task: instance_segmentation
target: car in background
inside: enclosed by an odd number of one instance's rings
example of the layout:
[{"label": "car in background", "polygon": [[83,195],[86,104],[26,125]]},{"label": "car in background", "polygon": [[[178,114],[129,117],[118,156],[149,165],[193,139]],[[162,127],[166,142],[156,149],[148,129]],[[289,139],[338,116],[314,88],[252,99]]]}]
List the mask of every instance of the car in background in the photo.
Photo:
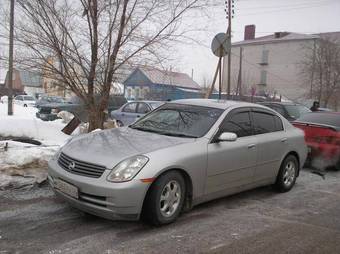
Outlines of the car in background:
[{"label": "car in background", "polygon": [[293,123],[294,126],[301,129],[305,131],[305,139],[307,144],[309,148],[309,152],[308,161],[310,163],[315,159],[321,159],[325,162],[325,166],[335,166],[336,169],[340,170],[340,112],[312,112],[304,115]]},{"label": "car in background", "polygon": [[305,114],[311,112],[311,110],[304,106],[303,105],[289,102],[262,102],[258,104],[260,104],[268,107],[274,110],[283,116],[289,121],[293,121],[299,118]]},{"label": "car in background", "polygon": [[332,109],[319,107],[316,112],[333,112],[333,110]]},{"label": "car in background", "polygon": [[[79,97],[73,96],[69,101],[65,101],[61,103],[50,103],[39,106],[39,110],[36,114],[36,117],[41,119],[45,121],[52,121],[58,119],[58,113],[61,111],[66,111],[71,113],[77,117],[80,121],[84,122],[88,121],[87,113],[85,109],[83,101]],[[119,108],[127,102],[124,96],[120,95],[112,95],[109,97],[108,108],[108,113]]]},{"label": "car in background", "polygon": [[48,163],[48,180],[56,194],[74,206],[89,213],[109,219],[138,220],[141,216],[152,224],[162,225],[174,222],[183,210],[204,202],[261,186],[274,184],[279,192],[286,192],[292,189],[307,155],[307,148],[305,144],[303,131],[294,127],[284,118],[274,111],[259,105],[243,102],[197,99],[189,99],[165,103],[129,126],[95,132],[75,137],[62,147]]},{"label": "car in background", "polygon": [[120,127],[129,125],[133,123],[139,118],[162,105],[165,102],[157,101],[133,101],[127,103],[118,109],[114,111],[111,112],[111,118],[115,120],[116,120],[118,126]]},{"label": "car in background", "polygon": [[52,103],[66,103],[66,100],[63,98],[59,96],[41,96],[36,102],[36,107],[39,108],[40,106]]},{"label": "car in background", "polygon": [[33,108],[36,104],[36,101],[34,97],[33,96],[25,95],[19,95],[14,98],[14,102],[15,104],[20,105],[24,107],[32,106]]},{"label": "car in background", "polygon": [[5,96],[0,97],[0,102],[3,104],[8,102],[8,96],[5,95]]}]

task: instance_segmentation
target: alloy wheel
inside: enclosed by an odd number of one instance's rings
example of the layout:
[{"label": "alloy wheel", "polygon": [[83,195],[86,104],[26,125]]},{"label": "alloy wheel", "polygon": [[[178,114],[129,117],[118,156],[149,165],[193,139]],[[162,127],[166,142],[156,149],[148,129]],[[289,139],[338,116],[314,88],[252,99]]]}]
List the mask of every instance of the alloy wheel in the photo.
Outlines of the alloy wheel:
[{"label": "alloy wheel", "polygon": [[177,210],[181,201],[182,193],[180,185],[177,181],[173,180],[172,180],[165,185],[161,193],[160,200],[160,210],[161,214],[165,217],[171,217]]}]

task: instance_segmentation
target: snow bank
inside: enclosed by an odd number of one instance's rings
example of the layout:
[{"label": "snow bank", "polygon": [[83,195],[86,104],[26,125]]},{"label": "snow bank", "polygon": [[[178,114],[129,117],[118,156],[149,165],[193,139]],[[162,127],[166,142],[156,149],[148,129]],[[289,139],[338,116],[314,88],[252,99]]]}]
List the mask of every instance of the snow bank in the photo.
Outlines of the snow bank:
[{"label": "snow bank", "polygon": [[65,143],[69,136],[60,131],[65,125],[62,120],[58,120],[51,122],[45,122],[40,119],[36,118],[35,114],[38,110],[35,108],[27,107],[23,107],[19,105],[14,106],[14,116],[7,116],[7,104],[0,104],[0,136],[5,137],[9,136],[20,137],[25,137],[35,139],[41,141],[45,145],[61,145]]},{"label": "snow bank", "polygon": [[[22,168],[30,164],[33,164],[39,166],[46,165],[46,163],[55,153],[70,137],[61,131],[65,124],[60,120],[49,122],[42,121],[35,116],[37,109],[32,107],[23,107],[19,105],[14,105],[14,116],[7,116],[7,104],[0,104],[0,137],[4,138],[9,136],[16,137],[24,137],[34,139],[39,141],[43,144],[39,146],[8,140],[4,140],[0,141],[0,173],[6,169],[11,168]],[[5,151],[4,147],[7,142],[8,146],[7,151]]]}]

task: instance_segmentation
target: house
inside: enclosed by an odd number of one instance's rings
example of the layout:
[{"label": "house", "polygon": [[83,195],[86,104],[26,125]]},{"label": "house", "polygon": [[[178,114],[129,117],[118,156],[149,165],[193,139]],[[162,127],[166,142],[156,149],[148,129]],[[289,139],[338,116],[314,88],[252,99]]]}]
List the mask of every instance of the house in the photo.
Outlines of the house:
[{"label": "house", "polygon": [[[12,88],[14,92],[14,94],[20,94],[25,93],[32,96],[36,96],[41,93],[45,93],[42,84],[42,75],[38,73],[25,70],[23,70],[13,69],[13,77]],[[8,73],[7,71],[5,82],[5,86],[7,89],[9,85],[8,82]]]},{"label": "house", "polygon": [[[295,101],[303,100],[308,94],[308,86],[306,86],[304,78],[301,74],[301,65],[308,51],[320,37],[320,35],[315,35],[286,32],[279,32],[269,35],[255,38],[255,25],[250,25],[245,28],[244,40],[232,44],[231,55],[231,91],[235,93],[238,81],[241,47],[242,49],[242,91],[247,94],[254,93],[261,96],[276,95],[280,95],[284,98]],[[227,91],[227,67],[228,69],[227,57],[225,57],[223,62],[224,66],[223,79],[223,90]]]},{"label": "house", "polygon": [[124,95],[129,100],[159,100],[163,101],[168,100],[173,100],[187,98],[201,98],[203,95],[201,88],[190,76],[184,73],[155,69],[157,68],[146,67],[141,68],[136,68],[126,79],[123,83],[124,85]]}]

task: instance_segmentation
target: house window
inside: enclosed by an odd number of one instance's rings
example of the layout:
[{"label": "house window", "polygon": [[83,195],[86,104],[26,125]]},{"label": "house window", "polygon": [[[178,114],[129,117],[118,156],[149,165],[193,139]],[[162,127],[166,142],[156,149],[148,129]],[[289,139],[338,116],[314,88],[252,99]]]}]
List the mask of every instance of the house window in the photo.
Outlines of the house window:
[{"label": "house window", "polygon": [[261,72],[260,83],[262,85],[266,85],[267,83],[267,71],[266,70],[262,70]]},{"label": "house window", "polygon": [[127,98],[131,98],[132,96],[132,90],[133,89],[129,88],[127,90]]},{"label": "house window", "polygon": [[262,58],[260,64],[261,65],[268,65],[269,51],[270,50],[267,50],[263,49],[262,54]]},{"label": "house window", "polygon": [[135,98],[138,99],[140,98],[140,89],[141,88],[137,87],[135,89]]}]

